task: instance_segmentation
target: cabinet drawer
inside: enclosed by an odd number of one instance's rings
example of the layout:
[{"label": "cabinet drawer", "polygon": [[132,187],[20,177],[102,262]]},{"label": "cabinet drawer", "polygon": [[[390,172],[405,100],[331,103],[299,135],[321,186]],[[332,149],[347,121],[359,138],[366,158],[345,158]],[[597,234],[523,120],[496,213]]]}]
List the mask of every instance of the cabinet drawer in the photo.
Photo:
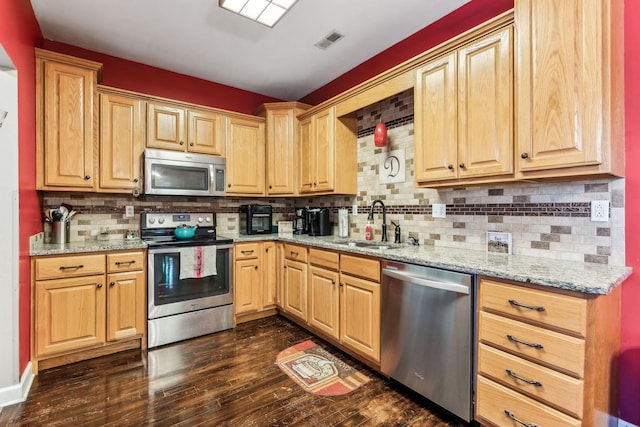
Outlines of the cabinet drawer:
[{"label": "cabinet drawer", "polygon": [[260,243],[256,242],[254,243],[248,243],[236,244],[234,248],[235,256],[235,260],[254,259],[258,257],[259,251],[259,247]]},{"label": "cabinet drawer", "polygon": [[342,254],[340,260],[340,264],[341,272],[350,275],[367,279],[378,282],[380,282],[380,261],[376,259],[372,259]]},{"label": "cabinet drawer", "polygon": [[582,426],[580,421],[523,395],[498,384],[482,376],[478,376],[477,387],[476,417],[490,422],[497,426],[516,426],[521,425],[507,415],[506,410],[514,417],[529,425],[533,425],[549,427],[557,427]]},{"label": "cabinet drawer", "polygon": [[534,322],[554,328],[559,328],[582,337],[586,335],[587,313],[587,300],[575,297],[539,290],[530,289],[513,285],[505,284],[482,278],[480,286],[480,308],[503,313],[521,320]]},{"label": "cabinet drawer", "polygon": [[335,252],[323,250],[312,248],[310,248],[308,256],[309,258],[309,263],[315,265],[319,266],[335,271],[337,271],[339,267],[339,254]]},{"label": "cabinet drawer", "polygon": [[303,246],[285,243],[284,247],[285,249],[285,258],[295,260],[306,263],[307,261],[307,248]]},{"label": "cabinet drawer", "polygon": [[[583,340],[499,316],[484,312],[479,312],[478,337],[479,341],[493,345],[551,367],[559,369],[583,379],[584,371],[585,344]],[[518,339],[531,345],[516,342]]]},{"label": "cabinet drawer", "polygon": [[111,254],[107,254],[107,272],[111,273],[133,271],[142,270],[144,266],[144,253],[141,251],[137,252],[132,252]]},{"label": "cabinet drawer", "polygon": [[105,257],[102,253],[98,255],[87,255],[69,256],[49,258],[37,258],[35,264],[35,279],[40,280],[91,275],[105,274]]},{"label": "cabinet drawer", "polygon": [[[478,349],[478,372],[516,390],[543,401],[548,404],[564,411],[578,418],[582,418],[583,402],[583,381],[566,375],[480,343]],[[539,382],[536,384],[528,384],[525,380]]]}]

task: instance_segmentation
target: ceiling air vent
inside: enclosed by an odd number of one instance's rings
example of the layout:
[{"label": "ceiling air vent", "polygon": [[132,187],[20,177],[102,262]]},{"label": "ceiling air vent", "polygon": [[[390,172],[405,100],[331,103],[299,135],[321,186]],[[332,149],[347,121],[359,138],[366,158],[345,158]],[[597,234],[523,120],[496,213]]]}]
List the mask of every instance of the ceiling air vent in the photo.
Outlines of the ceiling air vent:
[{"label": "ceiling air vent", "polygon": [[318,42],[313,45],[321,49],[326,49],[330,46],[344,37],[345,36],[341,34],[334,30],[335,31],[332,31],[322,39]]}]

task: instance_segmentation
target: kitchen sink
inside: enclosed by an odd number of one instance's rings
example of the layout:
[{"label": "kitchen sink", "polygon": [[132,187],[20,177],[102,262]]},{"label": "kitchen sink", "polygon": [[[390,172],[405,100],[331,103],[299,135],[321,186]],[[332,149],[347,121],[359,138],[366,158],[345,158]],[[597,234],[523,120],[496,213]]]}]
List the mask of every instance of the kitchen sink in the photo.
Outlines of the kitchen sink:
[{"label": "kitchen sink", "polygon": [[355,247],[371,249],[378,250],[385,250],[401,248],[403,246],[400,244],[395,244],[383,242],[354,241],[350,240],[343,241],[336,241],[332,243],[348,246],[351,247]]}]

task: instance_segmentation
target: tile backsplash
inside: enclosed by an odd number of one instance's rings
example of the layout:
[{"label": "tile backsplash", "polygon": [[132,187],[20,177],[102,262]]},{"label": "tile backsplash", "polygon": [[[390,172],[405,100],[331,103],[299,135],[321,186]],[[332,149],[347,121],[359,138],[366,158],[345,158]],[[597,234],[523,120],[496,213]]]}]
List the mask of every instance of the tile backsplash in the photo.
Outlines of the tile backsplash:
[{"label": "tile backsplash", "polygon": [[[624,265],[624,179],[613,179],[561,182],[505,184],[464,188],[438,189],[415,188],[413,181],[413,91],[409,90],[358,111],[358,194],[354,196],[321,196],[310,198],[265,198],[255,199],[140,196],[81,193],[43,192],[42,209],[59,206],[62,201],[71,204],[79,213],[71,222],[71,241],[96,239],[99,227],[108,226],[111,239],[121,239],[130,229],[139,230],[139,211],[216,211],[219,235],[238,233],[238,206],[247,203],[272,204],[275,221],[292,218],[295,207],[330,207],[332,224],[337,224],[337,210],[344,207],[350,210],[350,238],[363,238],[369,207],[378,198],[386,205],[389,241],[393,241],[393,221],[401,226],[403,242],[411,234],[418,238],[421,244],[486,251],[486,231],[498,231],[512,233],[512,253],[614,265]],[[404,182],[382,183],[389,170],[385,162],[389,152],[399,150],[404,154]],[[608,222],[592,222],[590,218],[590,204],[591,200],[608,200],[611,208]],[[381,116],[387,127],[389,143],[385,148],[374,147],[373,131]],[[380,239],[382,217],[380,207],[376,206],[373,223],[374,239]],[[446,203],[446,218],[432,218],[433,203]],[[133,205],[136,213],[134,219],[124,218],[125,205]],[[351,214],[351,208],[358,205],[358,215]]]}]

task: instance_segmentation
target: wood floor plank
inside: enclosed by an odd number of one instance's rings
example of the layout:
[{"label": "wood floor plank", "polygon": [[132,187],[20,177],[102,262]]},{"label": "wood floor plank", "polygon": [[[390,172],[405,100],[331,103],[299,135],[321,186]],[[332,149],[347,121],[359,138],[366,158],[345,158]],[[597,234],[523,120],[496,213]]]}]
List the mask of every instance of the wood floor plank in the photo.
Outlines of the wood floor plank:
[{"label": "wood floor plank", "polygon": [[[401,386],[375,372],[282,317],[275,316],[244,323],[234,329],[146,351],[132,350],[42,371],[35,379],[28,398],[25,402],[4,408],[0,411],[0,426],[176,426],[185,427],[208,426],[258,427],[271,426],[414,426],[437,427],[462,426],[466,424]],[[370,378],[370,382],[345,396],[318,396],[304,390],[279,369],[275,360],[280,351],[311,338],[324,349]]]}]

